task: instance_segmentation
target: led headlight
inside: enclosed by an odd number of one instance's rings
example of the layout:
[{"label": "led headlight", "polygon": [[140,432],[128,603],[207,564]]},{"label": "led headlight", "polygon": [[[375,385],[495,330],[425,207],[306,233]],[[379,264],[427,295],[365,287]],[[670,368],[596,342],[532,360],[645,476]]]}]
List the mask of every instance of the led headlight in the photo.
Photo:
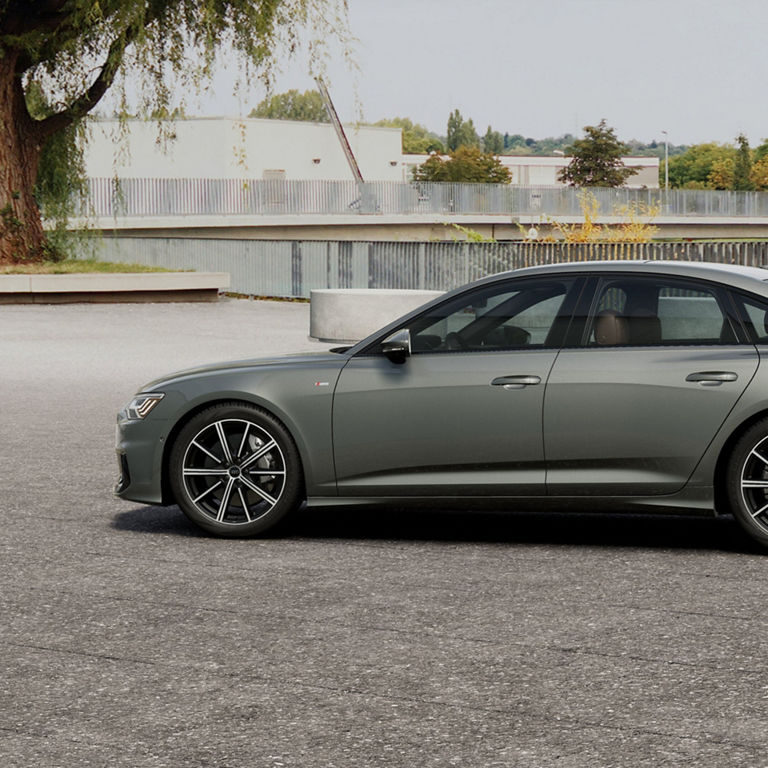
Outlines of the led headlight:
[{"label": "led headlight", "polygon": [[135,396],[125,410],[128,419],[144,419],[150,412],[164,397],[164,393],[145,393]]}]

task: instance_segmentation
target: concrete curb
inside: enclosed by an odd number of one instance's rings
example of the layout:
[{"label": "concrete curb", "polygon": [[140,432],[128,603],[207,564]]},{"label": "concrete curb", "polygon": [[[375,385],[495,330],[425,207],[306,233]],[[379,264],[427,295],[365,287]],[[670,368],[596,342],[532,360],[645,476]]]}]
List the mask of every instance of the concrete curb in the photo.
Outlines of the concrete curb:
[{"label": "concrete curb", "polygon": [[189,301],[217,301],[219,292],[228,289],[230,282],[230,274],[221,272],[166,272],[162,273],[105,273],[0,275],[0,303],[55,303],[102,302]]},{"label": "concrete curb", "polygon": [[310,337],[326,342],[345,342],[361,340],[375,331],[404,314],[441,295],[442,291],[386,289],[320,289],[310,291]]}]

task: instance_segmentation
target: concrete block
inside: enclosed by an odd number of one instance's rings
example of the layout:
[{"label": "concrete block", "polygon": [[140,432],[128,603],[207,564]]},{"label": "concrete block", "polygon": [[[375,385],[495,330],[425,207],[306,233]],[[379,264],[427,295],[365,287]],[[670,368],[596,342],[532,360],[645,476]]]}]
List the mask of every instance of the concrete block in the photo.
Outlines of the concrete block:
[{"label": "concrete block", "polygon": [[310,337],[323,341],[334,342],[359,341],[390,322],[431,300],[441,295],[442,291],[385,289],[319,289],[310,291]]},{"label": "concrete block", "polygon": [[229,273],[207,273],[191,272],[165,273],[88,273],[57,275],[29,275],[30,289],[32,293],[95,292],[150,291],[215,289],[222,290],[229,287]]},{"label": "concrete block", "polygon": [[12,274],[8,275],[0,275],[0,293],[30,293],[30,275],[19,274],[21,275]]}]

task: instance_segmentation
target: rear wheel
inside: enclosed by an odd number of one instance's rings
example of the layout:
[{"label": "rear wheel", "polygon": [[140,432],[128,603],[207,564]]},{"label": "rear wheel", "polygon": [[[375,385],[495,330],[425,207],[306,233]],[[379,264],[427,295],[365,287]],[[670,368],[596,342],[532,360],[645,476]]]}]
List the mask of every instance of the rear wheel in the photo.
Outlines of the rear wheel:
[{"label": "rear wheel", "polygon": [[734,447],[728,466],[727,477],[727,488],[730,507],[736,519],[747,534],[762,545],[768,547],[768,419],[757,423],[746,432]]},{"label": "rear wheel", "polygon": [[292,438],[283,425],[269,413],[250,405],[232,403],[213,406],[192,418],[179,433],[170,456],[170,482],[177,502],[187,517],[199,526],[216,535],[230,537],[252,536],[267,531],[301,503],[303,492],[301,462]]}]

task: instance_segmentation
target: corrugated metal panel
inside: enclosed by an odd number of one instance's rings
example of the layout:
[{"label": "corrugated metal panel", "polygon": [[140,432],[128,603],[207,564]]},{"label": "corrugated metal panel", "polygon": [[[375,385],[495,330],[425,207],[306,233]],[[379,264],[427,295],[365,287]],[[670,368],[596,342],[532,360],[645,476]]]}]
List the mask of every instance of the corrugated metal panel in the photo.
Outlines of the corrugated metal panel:
[{"label": "corrugated metal panel", "polygon": [[768,243],[759,241],[732,243],[603,243],[585,244],[512,242],[506,243],[432,242],[285,241],[214,239],[103,237],[96,246],[99,257],[106,260],[166,267],[170,269],[230,272],[231,291],[242,294],[308,298],[312,288],[383,288],[448,290],[487,275],[531,265],[595,259],[667,259],[738,264],[763,267],[768,263]]}]

